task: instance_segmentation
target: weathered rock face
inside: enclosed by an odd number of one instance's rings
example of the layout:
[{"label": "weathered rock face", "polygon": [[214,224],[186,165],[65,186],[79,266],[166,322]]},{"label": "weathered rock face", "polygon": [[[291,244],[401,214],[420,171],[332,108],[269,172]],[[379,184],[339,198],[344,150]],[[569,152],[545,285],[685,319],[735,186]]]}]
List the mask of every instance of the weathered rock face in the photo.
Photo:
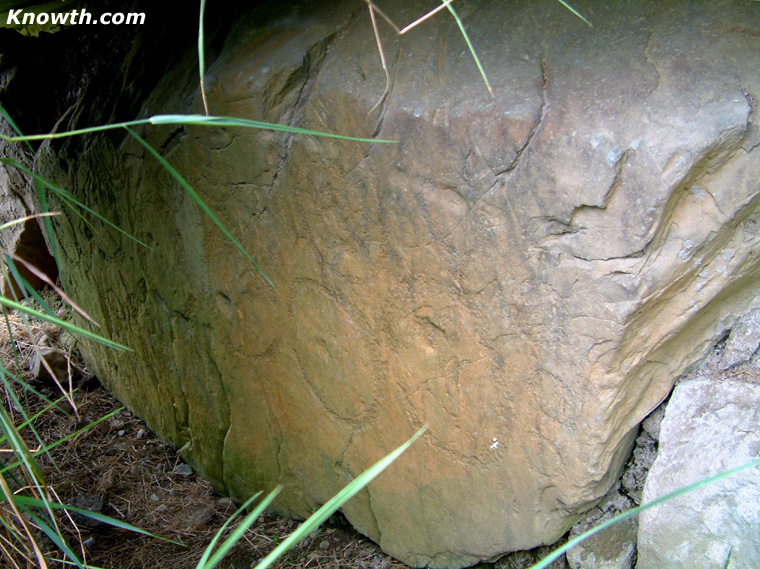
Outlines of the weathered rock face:
[{"label": "weathered rock face", "polygon": [[[661,433],[659,454],[648,476],[644,492],[644,501],[649,502],[679,488],[758,459],[760,437],[757,427],[760,413],[760,386],[750,383],[725,379],[720,381],[702,378],[681,383],[677,386],[668,405]],[[711,567],[724,567],[730,557],[730,566],[749,569],[760,565],[760,545],[757,538],[760,527],[760,472],[754,467],[642,513],[639,528],[637,569]]]},{"label": "weathered rock face", "polygon": [[[54,281],[57,274],[57,270],[54,259],[48,252],[40,225],[36,219],[29,219],[23,222],[11,225],[0,231],[0,246],[3,250],[0,258],[4,259],[6,255],[16,257],[15,266],[19,274],[30,285],[36,289],[44,285],[44,281],[23,262],[25,261],[46,275],[49,280]],[[34,191],[31,182],[22,171],[10,164],[0,164],[0,225],[29,216],[33,208],[28,202]],[[30,151],[24,146],[0,142],[0,157],[12,160],[27,168],[32,167],[32,156]],[[14,292],[17,299],[23,294],[14,276],[5,267],[0,275],[0,289],[5,297],[13,298]],[[0,119],[0,132],[8,136],[16,134],[4,119]]]},{"label": "weathered rock face", "polygon": [[[589,28],[556,3],[470,1],[461,13],[497,95],[490,98],[455,26],[444,14],[385,48],[392,70],[392,92],[375,111],[386,84],[363,3],[313,4],[238,19],[207,71],[210,112],[394,141],[370,144],[251,130],[149,127],[144,135],[189,181],[260,264],[278,288],[275,292],[135,140],[112,135],[45,144],[37,157],[38,169],[148,244],[148,250],[106,229],[94,235],[74,216],[56,222],[66,276],[78,299],[103,325],[102,332],[135,350],[121,354],[91,346],[87,357],[107,385],[214,483],[240,497],[281,482],[285,487],[278,510],[304,516],[426,422],[429,433],[343,511],[356,527],[400,559],[417,566],[460,567],[504,552],[552,542],[608,491],[628,456],[637,424],[668,395],[674,378],[723,335],[759,291],[760,169],[755,103],[760,93],[760,5],[749,2],[587,4],[585,12],[596,26]],[[201,111],[193,49],[144,102],[143,115]],[[405,23],[422,13],[407,2],[388,2],[384,9]],[[101,109],[79,106],[72,114],[78,124],[99,122]]]}]

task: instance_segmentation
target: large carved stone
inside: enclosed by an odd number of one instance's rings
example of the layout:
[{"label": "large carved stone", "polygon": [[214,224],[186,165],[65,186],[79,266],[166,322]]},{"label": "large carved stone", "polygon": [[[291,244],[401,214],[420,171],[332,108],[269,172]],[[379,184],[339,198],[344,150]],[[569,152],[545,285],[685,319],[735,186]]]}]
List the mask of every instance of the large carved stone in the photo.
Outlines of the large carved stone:
[{"label": "large carved stone", "polygon": [[[95,235],[75,216],[56,221],[66,278],[86,309],[103,323],[102,332],[134,349],[125,354],[90,345],[87,358],[106,384],[216,485],[239,497],[283,483],[278,511],[303,517],[426,422],[429,432],[343,511],[354,525],[393,555],[416,566],[459,567],[503,553],[553,542],[610,489],[628,456],[638,423],[669,394],[674,378],[724,335],[758,292],[760,197],[756,101],[760,93],[760,19],[754,2],[588,4],[592,30],[556,2],[469,2],[460,11],[494,89],[490,97],[453,21],[443,13],[398,40],[383,32],[392,90],[376,109],[386,84],[364,3],[311,3],[238,17],[206,76],[211,112],[395,142],[371,144],[238,128],[150,127],[140,132],[194,187],[275,282],[274,291],[157,163],[132,138],[113,134],[42,145],[37,168],[149,245],[149,250],[105,229]],[[144,103],[142,115],[201,111],[194,46],[173,68]],[[71,114],[80,127],[111,116],[85,99]],[[419,16],[422,9],[401,1],[382,4],[401,23]]]}]

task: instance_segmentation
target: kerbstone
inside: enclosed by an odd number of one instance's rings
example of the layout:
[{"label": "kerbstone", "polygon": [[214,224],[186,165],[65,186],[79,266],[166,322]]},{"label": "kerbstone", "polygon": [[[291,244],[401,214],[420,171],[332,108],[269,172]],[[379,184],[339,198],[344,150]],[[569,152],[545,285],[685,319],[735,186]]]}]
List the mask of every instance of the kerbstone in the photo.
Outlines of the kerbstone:
[{"label": "kerbstone", "polygon": [[[753,2],[671,2],[592,3],[593,29],[554,2],[468,2],[462,14],[496,96],[490,96],[455,24],[443,13],[399,39],[382,29],[392,79],[388,93],[365,3],[305,2],[238,14],[207,67],[208,104],[212,113],[394,142],[361,143],[253,129],[151,126],[140,132],[186,179],[276,284],[275,291],[139,143],[116,133],[43,144],[34,161],[38,170],[151,247],[146,248],[107,228],[95,233],[69,213],[55,220],[65,280],[105,334],[134,350],[119,354],[94,344],[86,348],[89,366],[199,473],[239,499],[282,483],[276,510],[304,517],[427,422],[427,434],[343,510],[353,525],[391,554],[413,565],[454,568],[555,541],[610,490],[628,457],[639,424],[670,392],[674,379],[725,335],[758,293],[760,198],[755,101],[760,99],[760,22]],[[203,111],[197,79],[197,46],[192,44],[143,103],[141,115]],[[110,121],[112,109],[83,102],[68,115],[80,127]],[[382,4],[401,23],[420,17],[423,8],[400,0]],[[109,84],[126,84],[118,73]]]}]

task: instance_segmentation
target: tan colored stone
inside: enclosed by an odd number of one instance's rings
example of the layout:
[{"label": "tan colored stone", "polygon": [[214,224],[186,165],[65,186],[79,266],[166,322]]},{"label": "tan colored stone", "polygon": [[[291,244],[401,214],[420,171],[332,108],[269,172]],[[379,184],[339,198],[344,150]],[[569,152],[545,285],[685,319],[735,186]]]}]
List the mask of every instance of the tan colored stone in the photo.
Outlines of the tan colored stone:
[{"label": "tan colored stone", "polygon": [[[459,567],[500,554],[554,541],[610,489],[630,451],[637,424],[668,395],[674,379],[723,335],[758,293],[759,166],[753,101],[760,95],[758,26],[749,6],[728,2],[689,4],[674,1],[594,6],[591,30],[557,3],[476,3],[462,13],[497,95],[491,99],[452,21],[439,17],[401,39],[386,38],[386,53],[393,67],[392,93],[375,112],[385,84],[368,18],[355,3],[315,4],[264,29],[261,18],[239,18],[209,70],[211,112],[366,137],[377,135],[396,144],[360,143],[235,128],[149,127],[145,137],[185,176],[274,281],[275,292],[157,163],[132,140],[101,137],[76,162],[77,172],[64,173],[55,162],[75,152],[73,143],[43,146],[38,167],[152,246],[145,250],[114,233],[89,240],[75,217],[57,221],[67,279],[107,334],[135,351],[119,354],[91,345],[88,360],[111,389],[165,438],[178,446],[195,470],[238,497],[284,484],[277,510],[303,517],[427,422],[429,432],[344,510],[351,523],[393,555],[416,566]],[[167,74],[144,105],[144,114],[201,110],[193,47],[185,59]],[[389,2],[401,22],[415,17],[411,3]]]}]

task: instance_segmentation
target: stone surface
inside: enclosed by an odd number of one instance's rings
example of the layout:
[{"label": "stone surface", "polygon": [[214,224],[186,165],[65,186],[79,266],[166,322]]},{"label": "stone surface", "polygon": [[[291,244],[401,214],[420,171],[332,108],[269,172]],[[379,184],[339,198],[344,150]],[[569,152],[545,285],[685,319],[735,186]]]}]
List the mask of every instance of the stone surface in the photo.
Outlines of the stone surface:
[{"label": "stone surface", "polygon": [[[19,274],[36,290],[44,286],[44,280],[36,274],[23,261],[42,272],[53,282],[58,274],[54,259],[49,252],[38,219],[30,219],[21,223],[12,225],[0,231],[0,246],[3,250],[1,259],[7,254],[14,255],[20,259],[15,262]],[[30,178],[14,166],[7,164],[0,164],[0,225],[29,216],[33,209],[30,201],[34,191]],[[30,150],[24,146],[0,142],[0,157],[13,160],[27,168],[31,168],[33,158]],[[4,296],[12,298],[14,293],[18,299],[22,293],[13,277],[4,266],[0,278],[0,288]],[[0,117],[0,132],[8,136],[16,134],[5,120]],[[7,78],[7,74],[0,74],[0,93],[2,90],[3,78]]]},{"label": "stone surface", "polygon": [[[675,389],[667,408],[661,431],[659,453],[647,479],[643,499],[648,502],[681,487],[757,459],[760,454],[760,386],[742,381],[698,379],[680,383]],[[639,528],[637,569],[672,569],[702,567],[724,567],[731,551],[731,568],[746,569],[760,567],[760,469],[752,468],[641,513]]]},{"label": "stone surface", "polygon": [[592,536],[566,553],[570,569],[631,569],[634,565],[636,554],[637,522],[632,519],[627,519],[604,530]]},{"label": "stone surface", "polygon": [[662,404],[646,417],[642,423],[642,429],[655,441],[659,441],[659,439],[662,421],[664,417],[667,401]]},{"label": "stone surface", "polygon": [[658,448],[657,441],[648,431],[643,430],[636,439],[633,452],[630,458],[622,477],[622,486],[626,493],[632,498],[636,505],[640,504],[643,490],[648,473],[657,456]]},{"label": "stone surface", "polygon": [[[529,569],[550,554],[562,544],[558,543],[550,546],[541,546],[530,550],[518,551],[505,555],[493,564],[493,569]],[[548,565],[546,569],[569,569],[566,557],[563,555]]]},{"label": "stone surface", "polygon": [[[103,501],[102,497],[97,495],[84,493],[78,493],[75,497],[71,505],[76,508],[100,514],[103,508]],[[76,523],[91,528],[95,528],[100,526],[104,523],[94,519],[82,513],[71,511],[70,514]]]},{"label": "stone surface", "polygon": [[749,312],[738,321],[731,331],[729,337],[726,342],[725,348],[720,362],[720,369],[723,371],[745,363],[750,361],[757,352],[760,347],[760,308]]},{"label": "stone surface", "polygon": [[[566,555],[568,564],[571,569],[632,569],[636,557],[637,523],[636,518],[630,518],[600,531],[569,550]],[[634,504],[632,500],[622,493],[617,484],[599,504],[587,512],[586,516],[573,527],[570,533],[570,540],[632,508]]]},{"label": "stone surface", "polygon": [[[55,221],[67,283],[107,336],[131,346],[133,352],[119,353],[87,345],[88,367],[168,441],[177,446],[195,470],[238,498],[284,484],[276,510],[301,517],[310,513],[366,468],[428,422],[429,432],[343,511],[352,524],[396,557],[416,566],[455,567],[555,541],[608,492],[628,458],[640,421],[665,399],[677,377],[733,326],[759,291],[760,166],[755,104],[760,96],[760,20],[755,2],[587,3],[592,30],[557,3],[471,1],[461,12],[497,96],[490,98],[452,20],[438,16],[397,41],[384,29],[386,55],[392,67],[392,92],[374,109],[386,86],[365,6],[359,2],[282,4],[237,18],[215,45],[206,76],[211,112],[397,142],[371,144],[238,128],[151,126],[139,131],[181,173],[261,265],[278,289],[273,290],[141,145],[120,132],[42,144],[36,158],[38,170],[152,247],[147,249],[108,229],[95,233],[70,214]],[[140,101],[143,115],[201,111],[195,46],[189,41],[185,57],[171,66],[148,98],[119,71],[108,81],[123,93],[115,103],[97,86],[85,90],[60,129],[108,122]],[[409,22],[421,13],[412,2],[383,3],[398,21]],[[139,67],[139,37],[124,66]]]},{"label": "stone surface", "polygon": [[[68,383],[69,371],[69,362],[67,356],[58,349],[54,347],[44,345],[34,351],[30,359],[30,373],[32,378],[36,381],[51,383],[60,382],[61,384]],[[71,372],[76,371],[71,365]]]}]

